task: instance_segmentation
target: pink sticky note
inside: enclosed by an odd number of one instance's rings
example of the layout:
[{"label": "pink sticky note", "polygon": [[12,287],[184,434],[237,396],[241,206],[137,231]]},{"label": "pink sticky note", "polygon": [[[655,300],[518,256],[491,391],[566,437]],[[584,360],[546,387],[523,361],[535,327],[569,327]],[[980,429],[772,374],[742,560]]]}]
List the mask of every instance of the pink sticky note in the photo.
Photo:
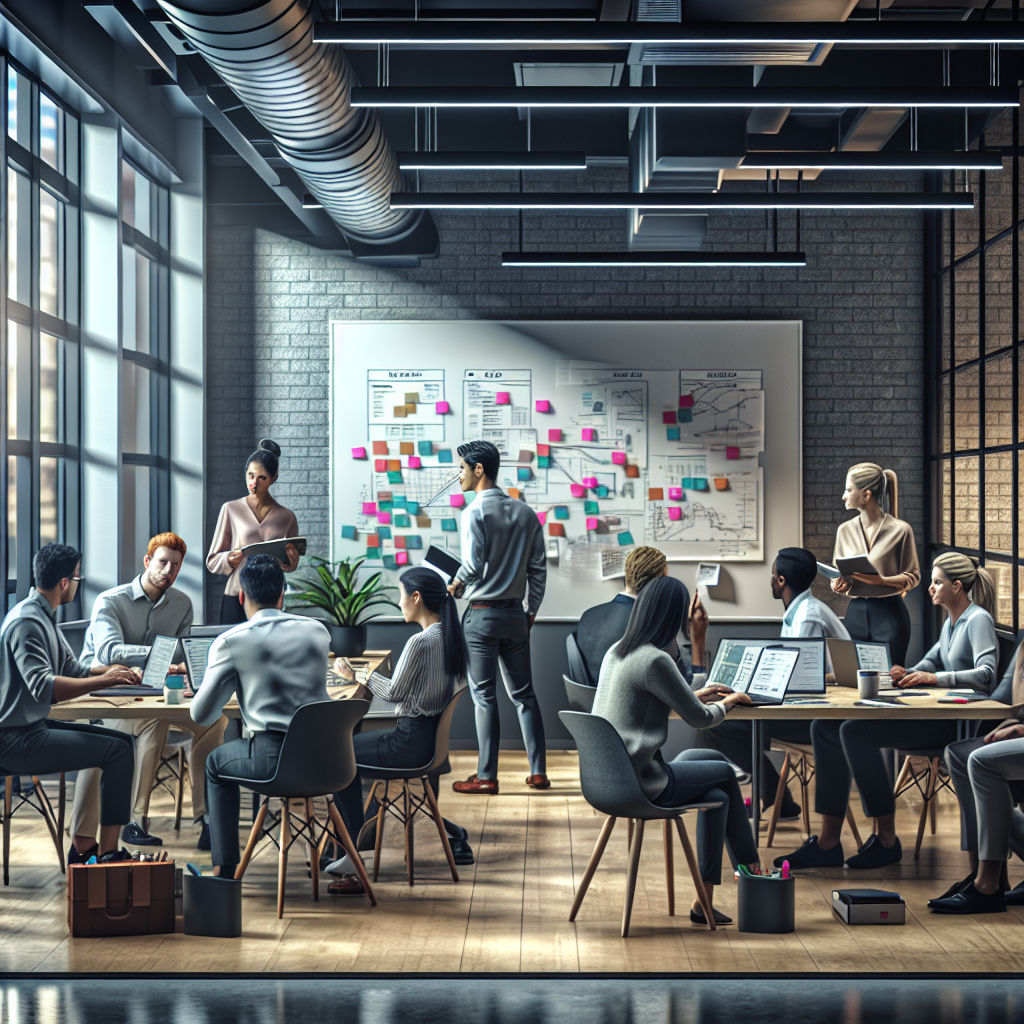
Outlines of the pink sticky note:
[{"label": "pink sticky note", "polygon": [[597,517],[586,517],[586,528],[588,531],[592,530],[596,530],[598,526],[598,521]]},{"label": "pink sticky note", "polygon": [[421,468],[421,459],[416,456],[410,456],[408,460],[408,467],[411,469],[416,469]]},{"label": "pink sticky note", "polygon": [[362,502],[362,513],[366,515],[377,515],[377,507],[376,502]]},{"label": "pink sticky note", "polygon": [[435,413],[440,415],[450,413],[450,404],[446,401],[439,401],[435,403]]},{"label": "pink sticky note", "polygon": [[692,408],[694,405],[694,398],[692,394],[688,395],[681,395],[679,398],[679,408]]},{"label": "pink sticky note", "polygon": [[395,556],[396,564],[403,565],[408,563],[408,555],[406,551],[396,551]]},{"label": "pink sticky note", "polygon": [[663,424],[675,424],[677,421],[676,413],[674,412],[667,411],[663,413]]},{"label": "pink sticky note", "polygon": [[504,392],[500,391],[495,393],[495,403],[498,405],[511,405],[511,396],[509,392]]},{"label": "pink sticky note", "polygon": [[378,523],[382,525],[387,525],[391,523],[391,512],[378,512],[377,515]]},{"label": "pink sticky note", "polygon": [[538,512],[537,515],[539,521],[541,525],[546,524],[547,518],[547,512]]},{"label": "pink sticky note", "polygon": [[626,453],[621,451],[612,451],[612,463],[619,465],[625,465],[626,461]]},{"label": "pink sticky note", "polygon": [[550,402],[547,400],[537,400],[535,403],[535,408],[538,413],[546,413],[550,412]]},{"label": "pink sticky note", "polygon": [[735,460],[740,458],[740,448],[729,446],[726,449],[726,456],[728,460]]},{"label": "pink sticky note", "polygon": [[682,510],[677,506],[671,506],[668,508],[669,516],[670,520],[677,520],[681,519],[682,514]]},{"label": "pink sticky note", "polygon": [[366,459],[367,457],[366,447],[355,447],[351,450],[353,459]]},{"label": "pink sticky note", "polygon": [[574,483],[570,485],[571,496],[578,498],[585,497],[587,490],[585,487],[580,484]]},{"label": "pink sticky note", "polygon": [[549,442],[561,442],[562,438],[562,431],[559,429],[549,429],[548,434],[548,438]]},{"label": "pink sticky note", "polygon": [[376,459],[374,465],[375,472],[382,473],[387,471],[387,459]]},{"label": "pink sticky note", "polygon": [[582,482],[583,486],[588,489],[596,489],[598,485],[597,477],[583,477]]},{"label": "pink sticky note", "polygon": [[592,428],[582,428],[582,440],[591,442],[596,440],[596,430]]},{"label": "pink sticky note", "polygon": [[670,500],[681,501],[683,497],[682,488],[680,487],[669,487],[668,491]]},{"label": "pink sticky note", "polygon": [[462,493],[458,493],[449,495],[450,501],[450,506],[457,508],[461,507],[466,503]]}]

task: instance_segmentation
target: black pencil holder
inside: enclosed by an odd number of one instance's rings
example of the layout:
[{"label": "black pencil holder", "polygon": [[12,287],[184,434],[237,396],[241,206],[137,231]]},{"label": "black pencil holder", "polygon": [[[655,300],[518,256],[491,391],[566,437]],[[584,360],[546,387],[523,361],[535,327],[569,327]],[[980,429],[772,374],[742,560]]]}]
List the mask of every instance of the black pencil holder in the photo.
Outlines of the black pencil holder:
[{"label": "black pencil holder", "polygon": [[795,881],[792,875],[788,878],[744,875],[741,871],[738,880],[738,930],[742,932],[765,933],[792,933],[795,929]]},{"label": "black pencil holder", "polygon": [[213,876],[197,876],[185,871],[183,878],[184,933],[191,935],[227,938],[240,937],[242,933],[241,880],[225,879]]}]

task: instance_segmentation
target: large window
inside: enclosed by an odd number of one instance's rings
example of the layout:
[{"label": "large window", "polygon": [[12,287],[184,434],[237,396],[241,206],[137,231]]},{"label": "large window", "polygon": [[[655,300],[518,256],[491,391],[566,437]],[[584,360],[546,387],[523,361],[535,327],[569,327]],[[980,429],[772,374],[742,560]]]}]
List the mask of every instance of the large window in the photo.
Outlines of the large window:
[{"label": "large window", "polygon": [[1021,412],[1020,275],[1020,203],[1019,114],[1015,109],[996,120],[979,139],[980,148],[1002,151],[1002,172],[949,172],[932,186],[974,191],[977,203],[973,211],[930,216],[927,249],[932,290],[928,306],[927,371],[930,384],[929,451],[930,486],[929,551],[951,547],[980,558],[997,584],[996,622],[1016,630],[1022,623],[1022,560],[1020,545],[1022,471],[1021,450],[1024,434]]}]

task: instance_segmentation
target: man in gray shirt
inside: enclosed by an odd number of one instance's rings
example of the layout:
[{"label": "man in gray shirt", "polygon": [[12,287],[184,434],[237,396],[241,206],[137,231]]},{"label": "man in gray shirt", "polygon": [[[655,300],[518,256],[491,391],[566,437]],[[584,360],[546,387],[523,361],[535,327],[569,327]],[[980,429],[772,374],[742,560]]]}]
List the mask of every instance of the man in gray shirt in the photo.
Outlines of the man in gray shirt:
[{"label": "man in gray shirt", "polygon": [[80,581],[81,554],[74,548],[60,544],[45,545],[33,558],[34,589],[6,615],[0,633],[0,774],[36,775],[75,771],[97,766],[103,773],[100,788],[100,838],[73,836],[79,861],[95,853],[102,862],[128,858],[117,851],[118,834],[128,818],[133,761],[132,741],[118,732],[82,723],[47,720],[51,705],[111,686],[138,682],[134,670],[115,664],[101,674],[91,673],[89,664],[76,658],[54,622],[57,608],[74,600]]},{"label": "man in gray shirt", "polygon": [[546,773],[545,733],[539,704],[533,691],[529,641],[530,631],[544,595],[546,580],[546,565],[542,529],[535,511],[523,502],[511,498],[494,484],[500,467],[500,454],[493,443],[479,440],[459,447],[461,490],[475,492],[475,500],[462,515],[462,564],[448,590],[458,598],[469,588],[470,607],[462,621],[470,657],[470,685],[474,706],[479,749],[478,773],[452,784],[455,792],[496,794],[498,790],[497,768],[500,739],[500,721],[496,701],[496,683],[500,660],[505,670],[506,689],[516,708],[530,764],[527,786],[537,789],[550,788]]}]

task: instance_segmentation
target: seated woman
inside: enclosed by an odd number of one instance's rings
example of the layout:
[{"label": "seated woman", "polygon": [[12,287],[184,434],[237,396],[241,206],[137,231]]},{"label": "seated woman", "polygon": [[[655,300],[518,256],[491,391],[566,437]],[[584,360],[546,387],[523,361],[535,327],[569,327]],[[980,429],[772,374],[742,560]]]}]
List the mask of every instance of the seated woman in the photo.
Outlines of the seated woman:
[{"label": "seated woman", "polygon": [[[669,576],[651,580],[638,595],[623,638],[610,648],[603,661],[592,713],[610,721],[622,739],[646,797],[655,804],[669,807],[702,800],[722,802],[721,808],[698,814],[697,841],[701,876],[711,901],[714,886],[720,884],[723,841],[734,865],[744,864],[751,870],[759,869],[759,860],[736,775],[730,762],[716,750],[688,750],[666,764],[659,750],[666,740],[670,711],[675,710],[686,723],[701,730],[721,724],[729,708],[739,703],[750,703],[749,697],[717,684],[693,691],[676,664],[677,637],[688,610],[689,596],[683,583]],[[691,922],[707,923],[701,905],[694,899],[690,913]],[[714,910],[716,924],[730,924],[732,919]]]},{"label": "seated woman", "polygon": [[[901,861],[902,849],[895,831],[895,797],[882,755],[883,748],[906,750],[942,748],[956,740],[957,722],[949,720],[820,719],[812,723],[811,732],[817,767],[816,810],[822,817],[821,837],[811,836],[799,850],[775,860],[777,866],[788,858],[791,868],[842,866],[844,859],[839,835],[849,800],[852,779],[856,779],[866,817],[878,819],[878,834],[872,834],[857,854],[845,862],[848,868],[878,868]],[[892,667],[892,678],[900,687],[935,686],[946,688],[970,687],[989,694],[996,686],[997,644],[992,614],[995,593],[992,579],[976,560],[957,552],[947,552],[934,559],[929,591],[933,604],[944,607],[947,613],[938,642],[914,668]]]},{"label": "seated woman", "polygon": [[[370,690],[383,700],[397,703],[398,722],[393,730],[361,733],[353,737],[357,765],[393,768],[419,768],[433,760],[438,719],[454,692],[466,686],[468,655],[455,604],[439,574],[428,568],[413,567],[400,576],[400,607],[405,621],[418,623],[422,630],[407,641],[391,679],[374,672],[365,681]],[[349,832],[356,842],[364,823],[377,815],[373,805],[364,817],[361,776],[357,773],[351,785],[333,796]],[[328,867],[327,872],[344,876],[328,888],[332,894],[361,894],[363,890],[346,856]],[[474,862],[465,830],[447,821],[444,822],[457,864]],[[355,678],[345,659],[337,659],[336,670],[349,681]],[[432,788],[437,793],[436,778],[431,778]]]}]

